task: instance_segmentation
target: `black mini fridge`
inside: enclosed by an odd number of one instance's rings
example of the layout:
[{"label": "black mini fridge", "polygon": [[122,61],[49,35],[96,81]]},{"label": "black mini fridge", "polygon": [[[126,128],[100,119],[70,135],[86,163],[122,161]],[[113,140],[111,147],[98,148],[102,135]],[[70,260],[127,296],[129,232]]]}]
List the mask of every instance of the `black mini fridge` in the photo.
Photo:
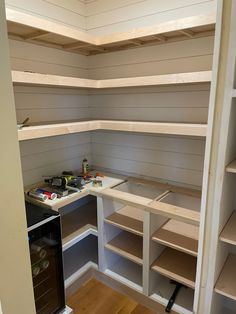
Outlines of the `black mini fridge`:
[{"label": "black mini fridge", "polygon": [[60,215],[55,211],[37,206],[26,202],[26,209],[28,233],[28,238],[30,251],[31,265],[36,311],[37,314],[55,314],[62,313],[65,309],[65,298],[64,285],[63,270],[62,247],[61,232]]}]

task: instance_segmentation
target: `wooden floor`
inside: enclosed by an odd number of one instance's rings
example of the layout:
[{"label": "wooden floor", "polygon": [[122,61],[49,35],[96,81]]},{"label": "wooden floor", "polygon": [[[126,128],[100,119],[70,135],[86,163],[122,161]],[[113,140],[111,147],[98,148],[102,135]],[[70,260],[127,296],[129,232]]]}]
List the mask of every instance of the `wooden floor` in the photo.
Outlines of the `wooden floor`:
[{"label": "wooden floor", "polygon": [[100,282],[95,279],[92,279],[87,282],[73,295],[67,300],[67,305],[71,307],[74,311],[74,314],[161,314],[165,313],[164,308],[157,304],[157,310],[154,312],[139,304],[135,301],[113,290],[109,287]]}]

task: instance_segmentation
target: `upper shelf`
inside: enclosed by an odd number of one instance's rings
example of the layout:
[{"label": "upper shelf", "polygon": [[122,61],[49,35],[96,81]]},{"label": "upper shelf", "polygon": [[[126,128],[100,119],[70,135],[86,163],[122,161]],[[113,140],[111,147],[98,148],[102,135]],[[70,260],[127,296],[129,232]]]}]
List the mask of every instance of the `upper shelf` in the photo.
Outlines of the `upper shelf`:
[{"label": "upper shelf", "polygon": [[85,88],[100,89],[111,88],[134,87],[151,86],[172,85],[202,83],[207,83],[211,82],[212,71],[207,71],[193,72],[181,73],[167,74],[151,76],[110,79],[97,80],[82,78],[70,77],[36,73],[20,71],[12,71],[12,80],[14,84],[30,85],[47,86],[62,87],[67,88]]},{"label": "upper shelf", "polygon": [[36,44],[53,47],[81,54],[90,55],[146,46],[147,45],[153,45],[207,36],[214,34],[216,17],[215,12],[207,15],[201,15],[178,19],[157,24],[152,26],[141,28],[136,28],[132,29],[127,32],[109,34],[104,36],[96,36],[92,35],[87,32],[78,30],[64,25],[35,16],[11,9],[7,8],[6,13],[9,37],[24,41],[32,42]]},{"label": "upper shelf", "polygon": [[42,125],[25,127],[18,131],[18,137],[19,141],[47,137],[62,135],[89,131],[102,130],[133,132],[148,133],[155,134],[167,134],[183,136],[193,136],[206,137],[207,125],[205,124],[172,123],[152,122],[129,121],[107,120],[89,120],[91,121],[86,121],[63,123],[58,124]]},{"label": "upper shelf", "polygon": [[228,166],[227,164],[226,171],[232,173],[236,173],[236,160],[233,160]]}]

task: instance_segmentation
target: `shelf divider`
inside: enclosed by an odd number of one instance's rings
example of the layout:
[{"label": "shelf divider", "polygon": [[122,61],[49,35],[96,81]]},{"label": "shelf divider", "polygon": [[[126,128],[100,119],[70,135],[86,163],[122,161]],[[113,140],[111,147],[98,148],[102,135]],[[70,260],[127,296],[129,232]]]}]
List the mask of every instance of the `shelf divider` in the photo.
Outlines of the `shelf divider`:
[{"label": "shelf divider", "polygon": [[220,235],[220,240],[223,242],[230,243],[228,244],[236,245],[236,212],[234,211],[223,229]]}]

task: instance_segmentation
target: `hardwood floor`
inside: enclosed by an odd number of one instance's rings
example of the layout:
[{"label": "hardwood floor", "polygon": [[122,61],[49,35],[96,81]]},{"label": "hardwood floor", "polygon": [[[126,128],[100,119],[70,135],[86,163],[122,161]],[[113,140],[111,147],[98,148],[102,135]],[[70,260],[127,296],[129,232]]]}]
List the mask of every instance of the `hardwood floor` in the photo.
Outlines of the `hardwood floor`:
[{"label": "hardwood floor", "polygon": [[161,314],[165,313],[164,308],[160,305],[157,304],[157,308],[155,313],[147,308],[126,296],[119,293],[95,279],[93,278],[87,282],[73,295],[67,300],[67,305],[71,307],[74,311],[74,314]]}]

